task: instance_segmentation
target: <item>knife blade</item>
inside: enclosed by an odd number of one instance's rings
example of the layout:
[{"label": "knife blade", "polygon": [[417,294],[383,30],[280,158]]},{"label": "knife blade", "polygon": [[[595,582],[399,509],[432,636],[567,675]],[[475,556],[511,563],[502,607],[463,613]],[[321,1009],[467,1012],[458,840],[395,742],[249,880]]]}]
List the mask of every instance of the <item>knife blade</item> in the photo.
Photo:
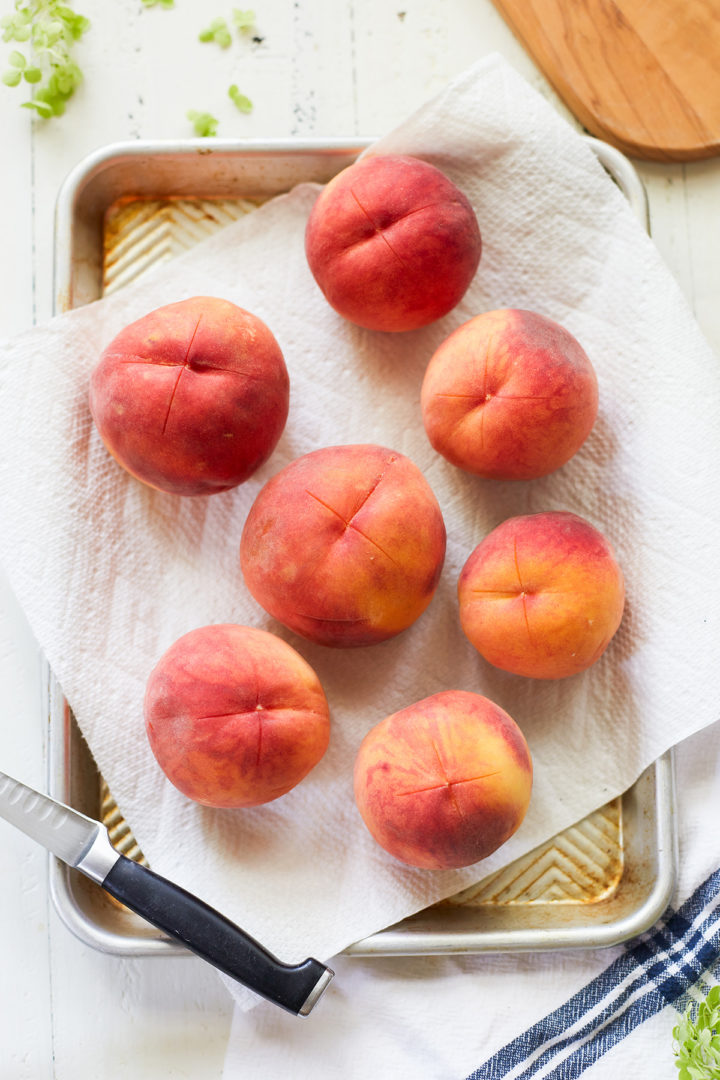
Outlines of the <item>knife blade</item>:
[{"label": "knife blade", "polygon": [[335,972],[312,957],[293,966],[281,962],[248,934],[203,901],[167,879],[123,855],[113,847],[107,829],[100,823],[0,771],[0,817],[21,830],[70,866],[80,871],[133,911],[224,973],[273,1003],[296,1015],[308,1015],[332,979]]}]

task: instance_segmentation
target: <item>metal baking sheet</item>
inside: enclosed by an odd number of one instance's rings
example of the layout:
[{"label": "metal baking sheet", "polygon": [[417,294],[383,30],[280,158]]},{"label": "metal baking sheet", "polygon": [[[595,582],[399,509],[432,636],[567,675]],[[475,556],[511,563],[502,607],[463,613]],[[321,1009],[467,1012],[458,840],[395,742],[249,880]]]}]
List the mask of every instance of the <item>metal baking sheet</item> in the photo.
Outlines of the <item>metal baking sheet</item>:
[{"label": "metal baking sheet", "polygon": [[[624,941],[650,927],[669,904],[676,873],[672,756],[669,752],[652,765],[630,790],[520,860],[461,893],[347,948],[347,954],[367,956],[517,951],[599,947]],[[368,143],[360,140],[232,142],[212,139],[165,143],[136,142],[112,146],[90,156],[71,173],[59,193],[55,234],[55,311],[61,312],[110,294],[300,181],[326,182],[355,159]],[[50,794],[105,822],[118,849],[142,862],[143,856],[96,767],[52,672],[47,673]],[[50,880],[52,902],[65,923],[88,945],[119,955],[186,953],[109,897],[101,888],[51,857]],[[588,141],[641,220],[648,227],[646,196],[635,170],[620,152],[593,138]]]}]

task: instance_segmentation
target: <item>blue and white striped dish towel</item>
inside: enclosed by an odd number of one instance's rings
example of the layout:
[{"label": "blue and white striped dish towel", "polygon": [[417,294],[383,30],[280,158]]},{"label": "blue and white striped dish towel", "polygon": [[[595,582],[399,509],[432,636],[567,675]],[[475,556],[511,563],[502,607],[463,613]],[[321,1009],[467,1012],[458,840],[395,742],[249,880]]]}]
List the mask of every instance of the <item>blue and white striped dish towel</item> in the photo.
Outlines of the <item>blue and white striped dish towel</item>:
[{"label": "blue and white striped dish towel", "polygon": [[720,722],[679,745],[675,750],[679,855],[678,885],[672,906],[654,928],[622,946],[604,950],[498,956],[366,959],[336,958],[334,983],[311,1016],[302,1022],[263,1005],[249,1013],[235,1012],[222,1080],[337,1077],[346,1080],[602,1080],[672,1080],[677,1076],[671,1031],[690,998],[700,998],[720,975]]}]

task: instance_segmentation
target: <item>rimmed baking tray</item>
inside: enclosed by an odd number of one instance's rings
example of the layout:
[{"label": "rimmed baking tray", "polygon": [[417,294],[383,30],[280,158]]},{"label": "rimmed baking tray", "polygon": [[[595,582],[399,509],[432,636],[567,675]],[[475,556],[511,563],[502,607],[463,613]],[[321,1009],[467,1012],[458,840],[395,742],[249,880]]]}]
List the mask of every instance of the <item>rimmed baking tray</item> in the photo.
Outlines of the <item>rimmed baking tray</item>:
[{"label": "rimmed baking tray", "polygon": [[[653,764],[627,792],[517,862],[454,897],[348,947],[347,954],[366,956],[491,952],[601,947],[626,940],[650,927],[668,906],[675,880],[676,866],[672,755],[670,751]],[[303,181],[327,182],[370,143],[364,140],[307,140],[234,141],[212,140],[119,143],[91,155],[69,175],[58,196],[55,233],[55,312],[62,312],[114,291],[267,200]],[[113,900],[102,889],[51,856],[50,889],[55,908],[68,927],[86,944],[120,956],[188,954]],[[123,820],[99,773],[52,672],[47,672],[49,791],[54,796],[88,814],[104,820],[118,849],[142,860],[129,824]],[[634,169],[619,151],[593,138],[587,141],[647,228],[646,194]]]}]

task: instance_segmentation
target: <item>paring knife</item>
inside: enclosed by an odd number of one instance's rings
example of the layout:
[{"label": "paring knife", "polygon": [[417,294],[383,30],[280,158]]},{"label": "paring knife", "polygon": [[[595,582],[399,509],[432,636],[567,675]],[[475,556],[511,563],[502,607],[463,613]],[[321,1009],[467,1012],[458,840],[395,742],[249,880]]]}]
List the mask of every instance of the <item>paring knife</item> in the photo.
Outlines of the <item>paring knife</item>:
[{"label": "paring knife", "polygon": [[112,845],[107,830],[102,824],[0,772],[0,816],[41,844],[66,863],[99,884],[116,899],[221,971],[270,1001],[297,1015],[308,1016],[333,977],[333,971],[312,957],[294,966],[282,963],[245,932],[192,894],[118,852]]}]

